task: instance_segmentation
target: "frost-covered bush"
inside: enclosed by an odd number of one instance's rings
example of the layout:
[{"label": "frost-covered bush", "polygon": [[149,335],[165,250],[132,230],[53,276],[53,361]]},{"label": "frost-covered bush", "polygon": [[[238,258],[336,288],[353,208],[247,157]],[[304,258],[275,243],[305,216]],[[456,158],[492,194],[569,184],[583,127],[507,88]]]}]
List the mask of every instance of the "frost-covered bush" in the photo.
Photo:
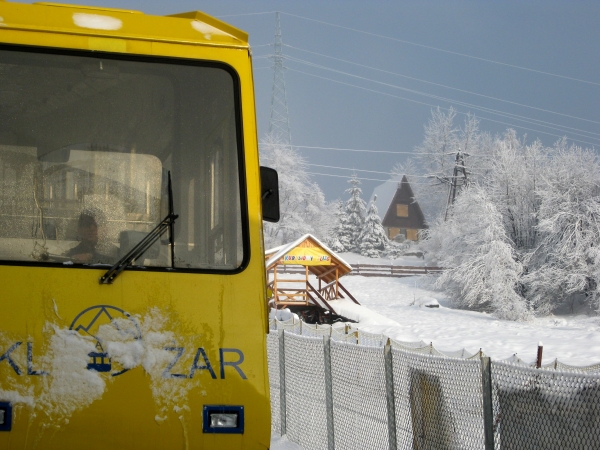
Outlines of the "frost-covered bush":
[{"label": "frost-covered bush", "polygon": [[464,308],[493,312],[499,318],[515,320],[524,320],[532,316],[524,298],[519,295],[517,291],[523,266],[517,261],[511,244],[507,237],[503,224],[503,218],[485,191],[477,186],[472,186],[462,192],[453,206],[446,222],[440,220],[426,233],[428,240],[422,243],[423,248],[431,253],[438,260],[438,264],[446,269],[436,282],[436,286],[446,291],[456,306]]}]

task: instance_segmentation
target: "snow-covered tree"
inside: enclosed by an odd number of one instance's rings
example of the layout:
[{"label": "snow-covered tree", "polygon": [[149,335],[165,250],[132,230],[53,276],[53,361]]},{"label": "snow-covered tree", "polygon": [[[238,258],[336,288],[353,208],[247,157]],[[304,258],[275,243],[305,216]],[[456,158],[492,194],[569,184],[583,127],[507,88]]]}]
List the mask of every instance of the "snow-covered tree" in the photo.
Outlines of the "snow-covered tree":
[{"label": "snow-covered tree", "polygon": [[459,148],[457,132],[454,123],[456,112],[452,107],[447,113],[438,108],[432,111],[432,116],[425,128],[425,134],[423,142],[415,148],[415,158],[424,175],[429,176],[429,183],[421,186],[419,194],[419,204],[427,220],[432,222],[445,210],[448,192],[448,185],[439,180],[448,179],[452,174],[454,163],[454,156],[451,154]]},{"label": "snow-covered tree", "polygon": [[598,307],[598,292],[600,284],[600,160],[595,152],[577,147],[565,149],[565,141],[557,143],[557,154],[553,157],[548,170],[538,189],[540,199],[538,231],[540,235],[539,242],[535,249],[528,257],[529,273],[525,278],[528,297],[540,312],[547,312],[566,300],[571,300],[578,297],[591,303],[594,307]]},{"label": "snow-covered tree", "polygon": [[360,244],[359,245],[361,255],[373,258],[379,257],[382,251],[384,251],[388,242],[385,230],[382,225],[377,208],[375,204],[377,197],[375,196],[368,209],[362,231],[359,237]]},{"label": "snow-covered tree", "polygon": [[539,198],[537,193],[547,164],[548,152],[538,140],[531,145],[526,145],[518,139],[514,130],[508,130],[503,136],[496,139],[493,151],[493,161],[491,165],[491,170],[486,179],[487,190],[502,215],[507,233],[517,250],[526,251],[534,247],[537,235],[537,214],[539,207]]},{"label": "snow-covered tree", "polygon": [[292,241],[304,234],[309,233],[313,234],[320,238],[325,239],[329,233],[330,221],[328,214],[328,206],[325,201],[323,193],[316,183],[312,182],[307,172],[306,160],[295,150],[268,133],[260,144],[260,154],[261,164],[276,169],[279,176],[280,219],[278,223],[264,222],[265,246],[271,247]]},{"label": "snow-covered tree", "polygon": [[472,185],[461,193],[451,209],[449,217],[445,222],[440,219],[427,233],[429,239],[422,243],[423,248],[433,253],[445,271],[436,281],[436,286],[446,291],[456,306],[471,309],[493,312],[497,317],[514,320],[522,320],[530,317],[531,313],[526,301],[518,292],[522,266],[516,259],[512,245],[505,232],[502,216],[484,189],[476,185]]},{"label": "snow-covered tree", "polygon": [[346,203],[344,227],[341,231],[340,241],[348,251],[360,253],[360,235],[364,226],[366,211],[366,202],[361,198],[362,190],[359,186],[361,183],[354,173],[352,177],[348,182],[353,186],[345,191],[350,194],[350,198]]},{"label": "snow-covered tree", "polygon": [[343,239],[344,231],[346,227],[345,203],[341,200],[336,201],[335,225],[330,229],[330,233],[327,239],[327,243],[334,252],[346,252],[347,249],[346,245],[350,246],[350,241],[347,239]]}]

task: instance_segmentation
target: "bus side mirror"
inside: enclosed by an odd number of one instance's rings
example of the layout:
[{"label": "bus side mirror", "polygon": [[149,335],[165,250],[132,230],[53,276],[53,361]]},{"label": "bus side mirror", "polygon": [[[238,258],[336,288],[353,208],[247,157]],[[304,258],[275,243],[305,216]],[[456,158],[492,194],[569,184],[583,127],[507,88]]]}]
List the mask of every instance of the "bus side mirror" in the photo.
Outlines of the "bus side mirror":
[{"label": "bus side mirror", "polygon": [[263,220],[270,222],[278,222],[280,218],[279,192],[278,187],[278,176],[277,171],[271,168],[260,166],[261,190],[262,208]]}]

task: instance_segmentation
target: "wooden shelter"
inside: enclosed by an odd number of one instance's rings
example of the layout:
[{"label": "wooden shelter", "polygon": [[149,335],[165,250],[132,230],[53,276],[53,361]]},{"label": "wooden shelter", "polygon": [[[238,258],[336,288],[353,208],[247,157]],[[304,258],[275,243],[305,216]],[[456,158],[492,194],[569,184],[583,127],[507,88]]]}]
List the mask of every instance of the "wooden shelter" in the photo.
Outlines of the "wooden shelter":
[{"label": "wooden shelter", "polygon": [[[352,269],[350,265],[312,235],[307,234],[295,241],[269,250],[265,252],[268,287],[270,294],[269,300],[274,308],[287,307],[303,316],[306,322],[331,322],[334,317],[339,317],[331,304],[331,300],[347,298],[358,304],[357,300],[349,293],[339,281],[341,277],[349,273]],[[318,283],[316,286],[311,283],[311,275],[317,278]]]},{"label": "wooden shelter", "polygon": [[396,191],[383,218],[382,223],[388,234],[388,238],[393,239],[399,234],[403,234],[406,239],[416,241],[418,240],[418,232],[419,230],[428,228],[423,214],[418,202],[415,201],[413,191],[405,175],[399,184]]}]

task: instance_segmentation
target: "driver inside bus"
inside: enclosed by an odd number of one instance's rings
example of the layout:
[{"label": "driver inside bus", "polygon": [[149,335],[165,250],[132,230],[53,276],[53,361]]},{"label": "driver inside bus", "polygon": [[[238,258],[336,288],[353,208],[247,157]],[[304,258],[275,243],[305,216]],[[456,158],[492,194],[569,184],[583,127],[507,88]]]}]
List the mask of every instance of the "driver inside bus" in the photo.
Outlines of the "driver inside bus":
[{"label": "driver inside bus", "polygon": [[101,215],[90,210],[84,210],[80,215],[78,221],[78,234],[80,243],[66,252],[65,256],[70,257],[73,262],[83,264],[112,263],[116,262],[117,248],[110,244],[101,245],[99,237],[99,223],[102,224]]}]

